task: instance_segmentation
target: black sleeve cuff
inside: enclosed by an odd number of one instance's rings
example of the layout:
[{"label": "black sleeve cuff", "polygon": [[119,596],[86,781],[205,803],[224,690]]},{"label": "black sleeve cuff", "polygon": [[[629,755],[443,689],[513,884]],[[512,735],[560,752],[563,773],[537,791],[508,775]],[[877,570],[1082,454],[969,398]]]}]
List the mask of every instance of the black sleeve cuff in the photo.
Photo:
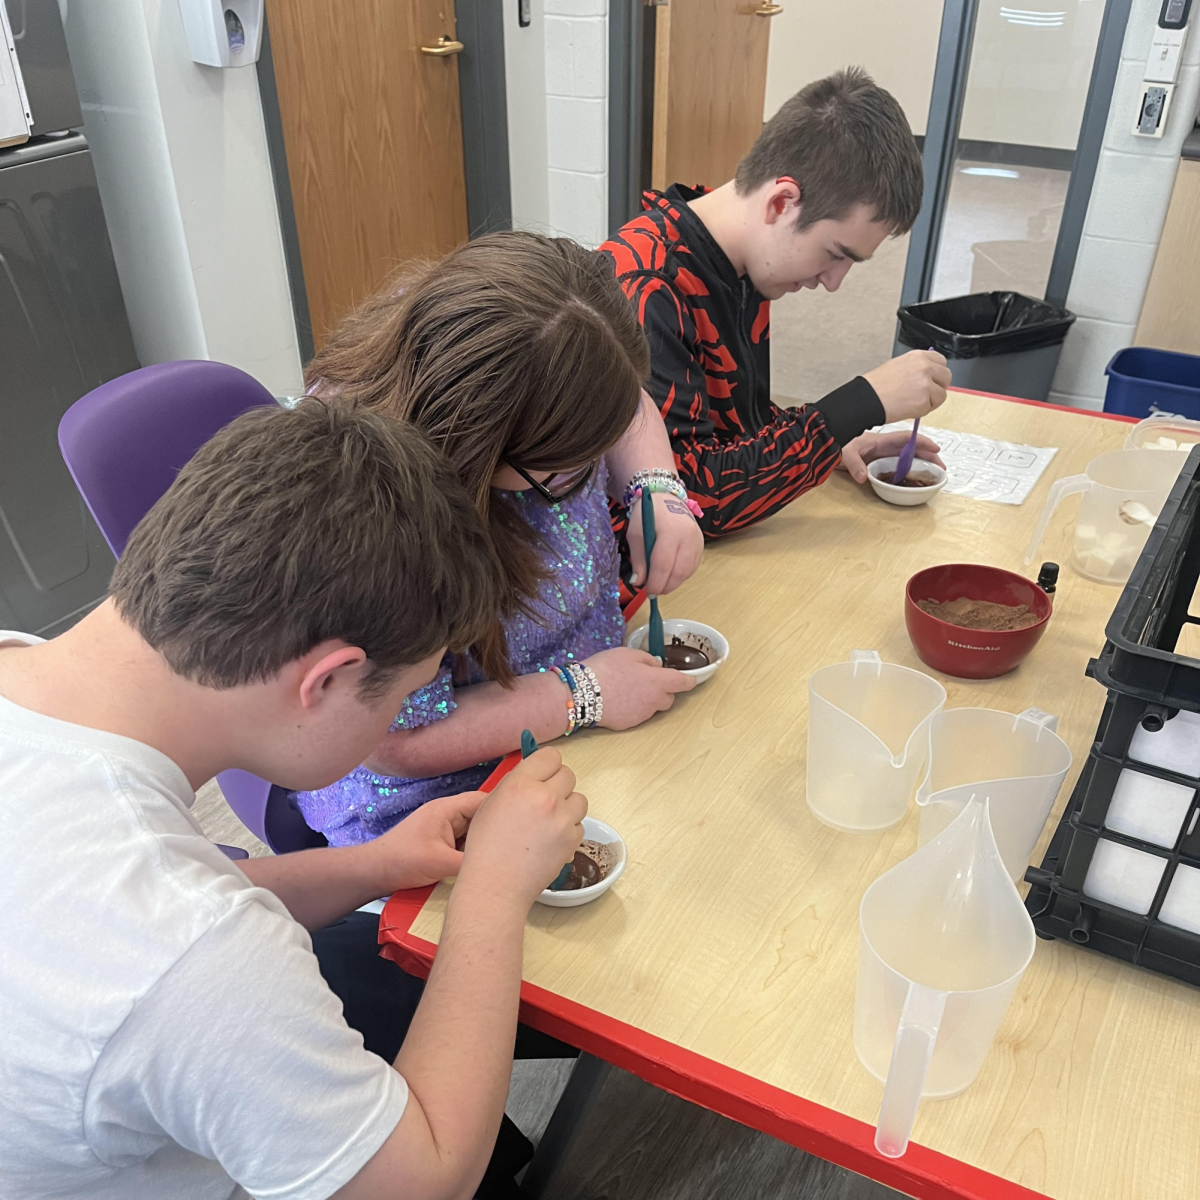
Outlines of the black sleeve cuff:
[{"label": "black sleeve cuff", "polygon": [[886,423],[886,416],[883,406],[874,389],[864,377],[858,376],[849,382],[836,389],[811,406],[821,413],[828,431],[840,447],[871,428]]}]

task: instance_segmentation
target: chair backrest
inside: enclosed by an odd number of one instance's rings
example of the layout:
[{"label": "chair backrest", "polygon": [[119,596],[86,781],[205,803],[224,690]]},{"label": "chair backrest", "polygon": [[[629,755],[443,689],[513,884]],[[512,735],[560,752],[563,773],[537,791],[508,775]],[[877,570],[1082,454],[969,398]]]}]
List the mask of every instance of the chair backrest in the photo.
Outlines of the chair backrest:
[{"label": "chair backrest", "polygon": [[[116,378],[80,398],[62,417],[57,435],[64,460],[82,496],[115,556],[120,556],[134,527],[165,491],[198,448],[243,411],[276,403],[270,393],[249,375],[232,366],[210,361],[181,361],[150,366]],[[311,830],[288,800],[288,792],[244,771],[226,771],[217,778],[231,808],[248,829],[278,853],[325,844],[325,837]]]},{"label": "chair backrest", "polygon": [[270,393],[248,374],[225,364],[209,361],[181,361],[154,365],[120,376],[84,395],[65,413],[58,428],[59,445],[69,471],[114,554],[119,558],[135,525],[163,493],[200,446],[241,413],[255,407],[276,403]]}]

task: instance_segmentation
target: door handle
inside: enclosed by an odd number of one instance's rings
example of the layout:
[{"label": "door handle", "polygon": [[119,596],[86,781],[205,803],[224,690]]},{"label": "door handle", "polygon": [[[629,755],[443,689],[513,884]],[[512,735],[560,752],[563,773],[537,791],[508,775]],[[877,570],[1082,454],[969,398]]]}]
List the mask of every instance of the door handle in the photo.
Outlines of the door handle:
[{"label": "door handle", "polygon": [[461,41],[453,40],[442,34],[438,39],[436,44],[432,46],[419,46],[420,52],[427,55],[442,57],[460,54],[465,48]]},{"label": "door handle", "polygon": [[784,10],[782,5],[773,3],[763,2],[754,10],[754,15],[767,18],[773,17],[783,12]]}]

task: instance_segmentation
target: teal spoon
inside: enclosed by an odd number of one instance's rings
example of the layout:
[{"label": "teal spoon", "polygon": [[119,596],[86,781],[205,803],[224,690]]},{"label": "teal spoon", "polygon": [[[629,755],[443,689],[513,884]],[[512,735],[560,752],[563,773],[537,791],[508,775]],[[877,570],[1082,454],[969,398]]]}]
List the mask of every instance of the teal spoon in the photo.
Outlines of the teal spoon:
[{"label": "teal spoon", "polygon": [[[652,552],[656,541],[656,530],[652,496],[648,491],[643,490],[641,509],[647,583],[649,578]],[[662,661],[664,654],[664,635],[662,618],[659,610],[657,596],[651,596],[648,641],[648,652]]]},{"label": "teal spoon", "polygon": [[[538,748],[536,741],[530,730],[526,729],[521,733],[521,748],[522,760],[537,752]],[[549,886],[549,890],[556,891],[562,890],[569,878],[572,862],[567,862],[555,879]]]}]

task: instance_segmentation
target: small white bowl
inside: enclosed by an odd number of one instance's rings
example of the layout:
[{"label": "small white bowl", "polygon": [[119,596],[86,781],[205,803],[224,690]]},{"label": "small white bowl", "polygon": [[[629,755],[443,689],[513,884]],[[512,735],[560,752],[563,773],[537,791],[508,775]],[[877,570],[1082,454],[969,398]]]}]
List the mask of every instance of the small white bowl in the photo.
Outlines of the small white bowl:
[{"label": "small white bowl", "polygon": [[922,459],[914,459],[909,473],[918,472],[922,475],[931,475],[936,483],[926,487],[904,487],[884,482],[878,478],[879,474],[894,470],[898,460],[897,455],[873,460],[867,467],[870,485],[878,496],[885,501],[896,506],[915,506],[925,504],[945,486],[948,478],[945,470],[933,463]]},{"label": "small white bowl", "polygon": [[[694,677],[698,684],[710,678],[729,656],[729,644],[726,638],[713,628],[702,623],[687,619],[668,618],[663,620],[664,638],[668,643],[674,635],[687,642],[694,638],[693,644],[699,643],[698,648],[707,651],[703,643],[707,642],[714,652],[707,666],[680,672]],[[649,626],[646,624],[630,631],[626,638],[626,646],[646,651]]]},{"label": "small white bowl", "polygon": [[627,859],[627,853],[624,841],[610,826],[591,817],[583,818],[584,839],[606,844],[616,843],[618,847],[618,860],[609,873],[598,884],[568,891],[553,891],[547,888],[537,897],[537,902],[547,906],[565,908],[583,905],[597,898],[612,886],[624,871]]}]

